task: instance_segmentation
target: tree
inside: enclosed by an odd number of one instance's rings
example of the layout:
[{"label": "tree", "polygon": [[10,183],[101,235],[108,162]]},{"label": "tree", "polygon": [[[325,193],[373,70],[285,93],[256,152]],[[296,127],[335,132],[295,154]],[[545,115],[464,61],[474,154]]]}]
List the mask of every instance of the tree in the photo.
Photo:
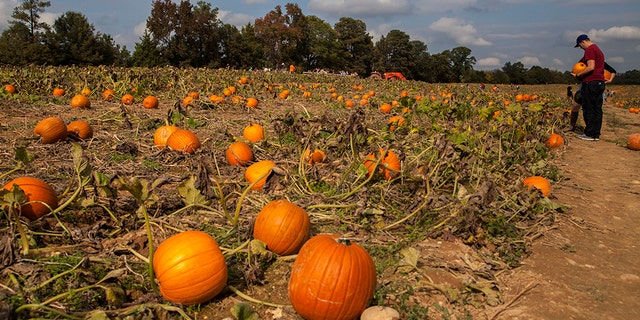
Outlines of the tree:
[{"label": "tree", "polygon": [[464,47],[456,47],[449,52],[449,57],[451,64],[451,68],[454,75],[458,79],[451,79],[455,82],[468,82],[473,76],[473,66],[476,62],[475,57],[471,56],[471,49]]},{"label": "tree", "polygon": [[30,0],[23,0],[21,5],[15,8],[11,16],[15,20],[10,22],[10,25],[19,24],[27,25],[29,35],[29,39],[31,43],[39,42],[44,33],[49,30],[49,26],[45,23],[40,21],[40,14],[44,12],[46,8],[50,6],[50,1]]},{"label": "tree", "polygon": [[151,67],[162,66],[168,64],[168,62],[162,55],[155,43],[152,39],[148,31],[145,31],[140,43],[136,43],[135,50],[133,54],[131,59],[131,63],[136,66]]},{"label": "tree", "polygon": [[255,20],[255,28],[256,38],[264,49],[265,59],[274,66],[302,61],[302,57],[306,50],[302,42],[304,29],[306,24],[306,20],[297,4],[289,4],[286,5],[286,16],[283,12],[281,6],[277,6],[263,17]]},{"label": "tree", "polygon": [[21,65],[32,63],[40,64],[46,62],[47,52],[43,44],[44,34],[50,29],[47,24],[40,21],[40,14],[45,11],[45,8],[50,6],[50,1],[28,0],[24,0],[21,5],[15,8],[11,16],[13,20],[9,22],[9,28],[4,31],[0,37],[0,61],[10,64]]},{"label": "tree", "polygon": [[362,76],[368,76],[372,70],[373,54],[373,50],[374,46],[372,41],[372,37],[366,32],[366,25],[363,21],[350,18],[343,17],[335,24],[334,28],[338,36],[339,46],[338,51],[342,61],[338,64],[348,71],[357,73]]},{"label": "tree", "polygon": [[409,42],[411,53],[411,58],[414,63],[414,68],[411,73],[407,75],[416,80],[424,81],[428,81],[429,77],[429,62],[432,60],[427,50],[427,45],[421,41],[414,40]]},{"label": "tree", "polygon": [[502,70],[510,79],[511,83],[518,84],[524,84],[528,83],[526,75],[527,71],[523,64],[520,62],[513,63],[508,62],[503,66]]},{"label": "tree", "polygon": [[53,28],[54,32],[47,33],[47,45],[51,53],[51,59],[50,63],[57,65],[90,65],[113,64],[116,60],[118,51],[109,35],[105,35],[95,32],[94,26],[90,24],[84,15],[78,12],[68,11],[54,21]]},{"label": "tree", "polygon": [[398,71],[403,73],[406,77],[413,78],[412,70],[414,70],[416,63],[413,54],[409,35],[399,30],[391,30],[386,37],[384,36],[376,43],[374,51],[374,69],[382,72],[393,71]]},{"label": "tree", "polygon": [[337,34],[330,24],[321,19],[316,16],[307,16],[307,30],[305,33],[307,37],[306,41],[305,41],[308,46],[308,50],[305,55],[302,56],[302,61],[305,68],[310,70],[317,69],[325,69],[334,68],[338,63],[340,61],[337,50],[338,47]]}]

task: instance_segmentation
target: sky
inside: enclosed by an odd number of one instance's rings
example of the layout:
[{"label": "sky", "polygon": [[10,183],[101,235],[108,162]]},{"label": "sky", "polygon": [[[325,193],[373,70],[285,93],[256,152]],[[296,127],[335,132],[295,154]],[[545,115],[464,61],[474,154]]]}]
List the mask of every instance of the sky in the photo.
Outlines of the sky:
[{"label": "sky", "polygon": [[[305,16],[314,15],[333,25],[342,17],[349,17],[364,21],[374,42],[394,29],[403,31],[413,40],[425,42],[429,54],[435,54],[461,46],[471,49],[471,54],[477,61],[473,69],[480,70],[500,69],[508,62],[512,63],[520,62],[527,68],[535,66],[562,71],[569,70],[583,56],[583,49],[574,48],[576,36],[586,33],[605,53],[606,61],[620,73],[631,70],[640,70],[640,1],[636,0],[315,0],[293,1],[247,0],[206,1],[219,10],[219,18],[225,23],[234,25],[239,28],[264,16],[279,4],[283,9],[287,3],[297,3]],[[152,0],[50,0],[51,4],[41,16],[42,21],[52,24],[57,17],[68,11],[75,11],[84,14],[97,31],[111,35],[115,42],[133,51],[144,31],[145,23],[151,11]],[[0,0],[0,32],[7,28],[11,13],[21,0]]]}]

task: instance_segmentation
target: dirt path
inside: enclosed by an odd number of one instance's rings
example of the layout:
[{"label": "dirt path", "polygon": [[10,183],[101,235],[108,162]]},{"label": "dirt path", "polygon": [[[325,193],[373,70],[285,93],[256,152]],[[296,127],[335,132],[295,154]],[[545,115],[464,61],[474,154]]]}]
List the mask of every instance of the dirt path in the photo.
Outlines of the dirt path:
[{"label": "dirt path", "polygon": [[568,207],[565,213],[558,215],[556,226],[533,244],[531,256],[525,260],[523,266],[501,276],[501,281],[505,284],[504,299],[506,303],[487,316],[491,319],[586,319],[611,320],[640,319],[640,245],[637,240],[640,233],[640,152],[625,149],[627,135],[632,132],[640,132],[640,117],[620,108],[608,106],[605,110],[605,122],[601,139],[597,142],[583,141],[569,134],[568,143],[559,164],[565,180],[554,185],[553,196],[555,201]]}]

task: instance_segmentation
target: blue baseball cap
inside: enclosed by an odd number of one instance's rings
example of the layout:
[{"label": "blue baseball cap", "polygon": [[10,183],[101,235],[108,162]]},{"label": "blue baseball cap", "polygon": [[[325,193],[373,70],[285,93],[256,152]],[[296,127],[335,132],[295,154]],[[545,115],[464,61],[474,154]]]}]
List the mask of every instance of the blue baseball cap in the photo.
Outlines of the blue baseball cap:
[{"label": "blue baseball cap", "polygon": [[589,40],[589,39],[588,35],[584,34],[580,35],[579,35],[576,40],[576,45],[574,46],[575,48],[579,47],[580,43],[585,40]]}]

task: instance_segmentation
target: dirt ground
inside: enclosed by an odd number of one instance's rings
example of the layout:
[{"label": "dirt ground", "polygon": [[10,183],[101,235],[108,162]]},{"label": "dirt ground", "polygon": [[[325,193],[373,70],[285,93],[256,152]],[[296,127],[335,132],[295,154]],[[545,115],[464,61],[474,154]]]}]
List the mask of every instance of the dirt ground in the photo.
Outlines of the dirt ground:
[{"label": "dirt ground", "polygon": [[505,303],[486,313],[486,318],[519,320],[534,319],[640,319],[640,254],[637,238],[640,232],[640,154],[624,147],[627,135],[632,132],[640,132],[640,117],[629,117],[626,110],[606,106],[601,140],[596,142],[581,140],[568,133],[568,142],[558,165],[565,178],[562,182],[553,185],[553,199],[569,208],[566,213],[558,215],[556,224],[533,244],[531,256],[524,261],[522,266],[502,274],[499,278]]}]

